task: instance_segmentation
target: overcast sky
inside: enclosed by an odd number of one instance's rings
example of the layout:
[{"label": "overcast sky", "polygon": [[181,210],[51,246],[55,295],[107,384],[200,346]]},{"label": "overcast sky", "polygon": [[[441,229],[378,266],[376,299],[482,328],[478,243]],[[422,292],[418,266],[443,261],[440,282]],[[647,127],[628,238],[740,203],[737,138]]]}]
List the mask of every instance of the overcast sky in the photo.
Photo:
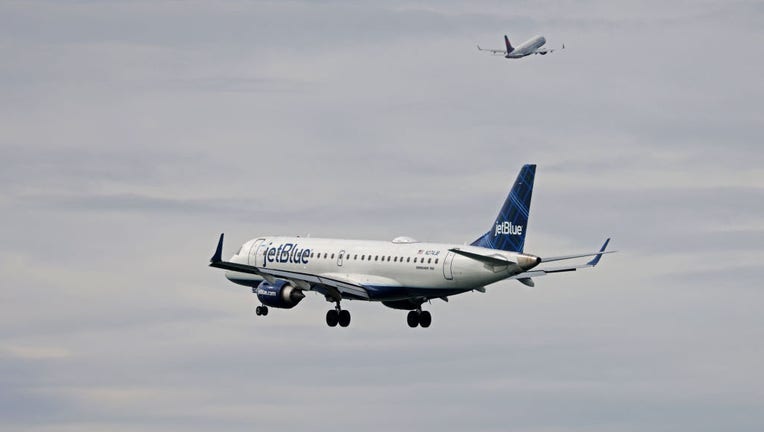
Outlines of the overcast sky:
[{"label": "overcast sky", "polygon": [[[392,2],[4,1],[0,10],[0,431],[310,430],[417,431],[760,431],[764,425],[764,159],[762,123],[764,116],[764,5],[756,1],[602,1]],[[206,266],[220,232],[226,232],[225,255],[256,235],[275,234],[388,240],[403,234],[422,240],[463,243],[487,231],[521,165],[539,164],[525,250],[540,255],[591,251],[610,235],[617,254],[606,256],[596,270],[539,278],[533,290],[511,280],[426,306],[434,318],[430,329],[408,329],[404,313],[373,303],[349,302],[354,319],[349,329],[327,328],[323,317],[330,304],[311,293],[296,309],[255,317],[255,296]],[[516,44],[538,33],[563,51],[511,61],[477,52],[474,45],[501,49],[504,33]]]}]

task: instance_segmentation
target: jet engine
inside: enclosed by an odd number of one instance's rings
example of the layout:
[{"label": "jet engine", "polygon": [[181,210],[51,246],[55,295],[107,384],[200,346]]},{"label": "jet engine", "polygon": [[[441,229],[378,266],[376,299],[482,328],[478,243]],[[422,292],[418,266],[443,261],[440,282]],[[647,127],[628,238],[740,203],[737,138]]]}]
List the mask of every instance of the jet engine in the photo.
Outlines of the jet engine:
[{"label": "jet engine", "polygon": [[290,309],[297,305],[305,296],[302,290],[293,286],[288,281],[278,280],[272,284],[267,281],[261,282],[253,291],[257,296],[260,302],[264,305],[279,308]]}]

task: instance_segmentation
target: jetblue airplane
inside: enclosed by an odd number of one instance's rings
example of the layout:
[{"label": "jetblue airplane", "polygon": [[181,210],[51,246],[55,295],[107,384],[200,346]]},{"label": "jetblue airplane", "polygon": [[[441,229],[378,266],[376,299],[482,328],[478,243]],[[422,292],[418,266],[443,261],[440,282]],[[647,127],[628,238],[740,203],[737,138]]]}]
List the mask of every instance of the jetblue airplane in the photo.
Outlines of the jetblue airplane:
[{"label": "jetblue airplane", "polygon": [[[499,54],[504,55],[505,58],[512,59],[521,58],[533,54],[545,55],[554,51],[554,49],[542,48],[542,46],[546,43],[546,39],[542,36],[536,36],[524,42],[517,47],[513,47],[506,35],[504,37],[506,50],[494,49],[484,49],[477,45],[478,50],[490,52],[495,55]],[[561,49],[565,48],[564,43]]]},{"label": "jetblue airplane", "polygon": [[[250,287],[262,305],[256,307],[256,315],[268,315],[268,307],[291,309],[303,299],[306,291],[317,292],[336,305],[326,313],[326,323],[332,327],[347,327],[351,321],[350,311],[341,307],[342,300],[378,301],[392,309],[409,310],[406,321],[410,327],[429,327],[433,317],[421,307],[433,298],[448,301],[449,296],[474,291],[484,292],[487,285],[506,279],[514,279],[528,286],[534,286],[533,278],[555,273],[567,272],[596,266],[606,250],[608,238],[598,252],[561,256],[541,257],[523,252],[536,166],[526,164],[521,170],[490,230],[468,245],[420,242],[408,237],[399,237],[389,241],[375,241],[269,236],[260,237],[247,241],[229,261],[222,261],[223,233],[209,266],[226,270],[225,276],[234,283]],[[589,262],[576,265],[537,268],[540,264],[592,256]]]}]

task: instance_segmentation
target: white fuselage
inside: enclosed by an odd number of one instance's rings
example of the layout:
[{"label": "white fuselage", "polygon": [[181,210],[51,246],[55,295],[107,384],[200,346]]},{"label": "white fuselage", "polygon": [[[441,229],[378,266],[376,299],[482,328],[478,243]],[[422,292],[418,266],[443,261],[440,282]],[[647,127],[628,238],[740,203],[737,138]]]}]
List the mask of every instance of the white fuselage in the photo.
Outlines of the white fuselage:
[{"label": "white fuselage", "polygon": [[521,44],[512,51],[508,53],[505,57],[508,58],[519,58],[527,56],[535,53],[535,52],[547,42],[543,36],[536,36],[532,38]]},{"label": "white fuselage", "polygon": [[[298,237],[261,237],[246,242],[232,258],[232,262],[266,269],[287,271],[335,278],[362,284],[369,293],[370,300],[392,300],[408,298],[418,295],[430,297],[447,295],[479,288],[524,271],[516,264],[518,253],[462,245],[418,242],[404,238],[390,242],[376,241],[329,239]],[[452,248],[511,261],[509,265],[497,267],[451,252]],[[254,287],[263,280],[260,276],[227,270],[226,277],[233,282]]]}]

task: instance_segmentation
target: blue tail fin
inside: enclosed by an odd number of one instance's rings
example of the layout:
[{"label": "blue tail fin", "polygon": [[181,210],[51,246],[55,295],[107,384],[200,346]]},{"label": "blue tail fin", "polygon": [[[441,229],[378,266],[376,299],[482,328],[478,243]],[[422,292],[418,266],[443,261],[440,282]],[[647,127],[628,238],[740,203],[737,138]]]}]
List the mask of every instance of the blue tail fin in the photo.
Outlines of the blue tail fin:
[{"label": "blue tail fin", "polygon": [[531,164],[523,166],[491,229],[470,245],[516,252],[523,252],[524,244],[528,221],[536,166]]}]

